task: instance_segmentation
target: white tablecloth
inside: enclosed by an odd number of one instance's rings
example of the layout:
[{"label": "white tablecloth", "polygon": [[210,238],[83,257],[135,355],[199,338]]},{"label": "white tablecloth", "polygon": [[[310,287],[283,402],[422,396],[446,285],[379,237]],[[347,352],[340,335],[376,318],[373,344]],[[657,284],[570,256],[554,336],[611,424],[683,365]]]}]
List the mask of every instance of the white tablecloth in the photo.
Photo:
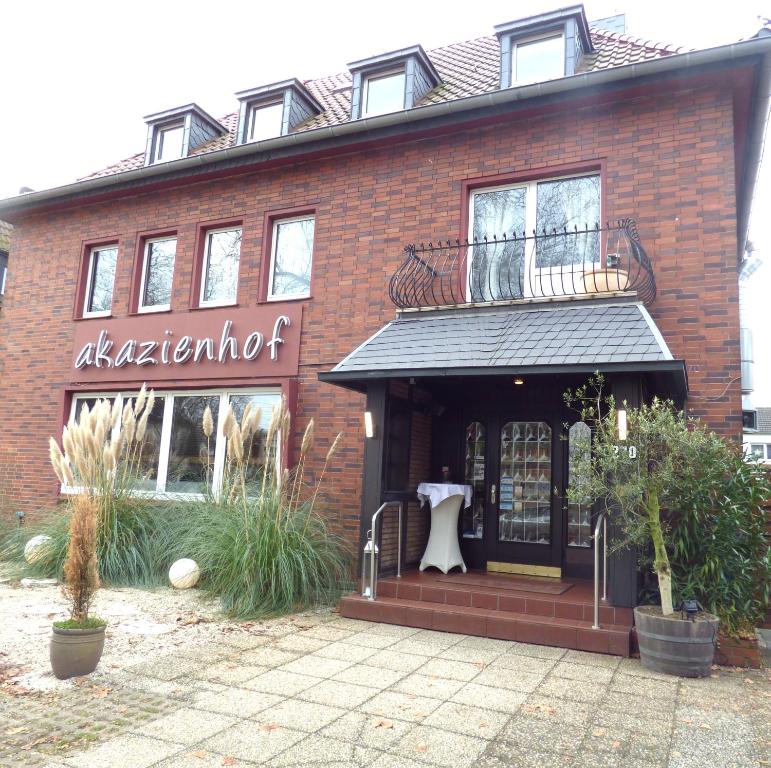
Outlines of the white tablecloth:
[{"label": "white tablecloth", "polygon": [[451,483],[430,483],[424,482],[419,484],[417,491],[417,495],[422,504],[429,499],[432,509],[436,507],[444,500],[450,496],[457,495],[464,495],[464,508],[468,508],[471,504],[472,494],[472,487],[468,485],[455,484]]}]

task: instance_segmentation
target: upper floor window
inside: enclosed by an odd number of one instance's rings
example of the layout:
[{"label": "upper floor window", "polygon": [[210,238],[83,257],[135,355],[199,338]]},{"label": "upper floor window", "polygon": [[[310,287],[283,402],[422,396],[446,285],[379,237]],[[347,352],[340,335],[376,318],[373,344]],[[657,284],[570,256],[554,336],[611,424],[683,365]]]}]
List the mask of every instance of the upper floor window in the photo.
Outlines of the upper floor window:
[{"label": "upper floor window", "polygon": [[4,295],[5,291],[6,284],[7,270],[8,258],[7,254],[0,252],[0,296]]},{"label": "upper floor window", "polygon": [[562,33],[552,36],[514,42],[512,49],[512,83],[519,85],[533,83],[565,76],[565,60],[564,39]]},{"label": "upper floor window", "polygon": [[405,90],[405,70],[400,70],[381,74],[371,75],[365,78],[364,87],[362,117],[367,117],[399,111],[404,109]]},{"label": "upper floor window", "polygon": [[273,226],[269,285],[268,290],[268,299],[302,298],[310,295],[311,272],[315,222],[313,217],[304,216],[291,219],[277,220]]},{"label": "upper floor window", "polygon": [[149,239],[145,242],[141,276],[139,303],[138,310],[142,312],[160,311],[170,309],[172,285],[177,239],[173,237]]},{"label": "upper floor window", "polygon": [[153,160],[154,163],[179,159],[183,154],[184,122],[180,122],[158,128],[155,143],[155,150]]},{"label": "upper floor window", "polygon": [[745,410],[742,412],[743,422],[743,428],[746,430],[757,430],[757,412],[753,410]]},{"label": "upper floor window", "polygon": [[242,231],[239,227],[226,229],[213,230],[207,231],[202,272],[200,306],[213,306],[233,304],[236,300],[237,292]]},{"label": "upper floor window", "polygon": [[105,316],[111,314],[114,281],[118,249],[116,245],[110,246],[98,246],[90,249],[83,316],[89,317]]},{"label": "upper floor window", "polygon": [[249,110],[246,138],[246,142],[253,142],[276,137],[282,135],[283,107],[283,101],[272,104],[252,105]]},{"label": "upper floor window", "polygon": [[[560,283],[562,271],[572,275],[575,265],[592,265],[600,261],[600,237],[597,231],[585,231],[596,227],[600,219],[600,175],[576,177],[526,182],[472,191],[470,202],[470,242],[474,242],[468,268],[468,294],[471,301],[507,300],[551,294],[548,287]],[[533,239],[522,238],[527,233],[573,232],[578,229],[580,233],[569,237],[539,238],[533,246]],[[495,237],[499,239],[495,242],[484,242]]]}]

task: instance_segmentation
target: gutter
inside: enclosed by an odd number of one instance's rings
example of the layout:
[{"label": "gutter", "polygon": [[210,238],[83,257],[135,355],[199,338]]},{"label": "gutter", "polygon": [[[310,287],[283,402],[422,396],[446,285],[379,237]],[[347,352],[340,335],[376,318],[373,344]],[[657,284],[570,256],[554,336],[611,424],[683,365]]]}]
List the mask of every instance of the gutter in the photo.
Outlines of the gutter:
[{"label": "gutter", "polygon": [[[755,39],[709,49],[672,55],[648,61],[580,74],[541,83],[495,91],[399,112],[286,135],[254,144],[243,144],[157,165],[153,165],[0,200],[0,218],[32,211],[39,207],[137,182],[150,182],[155,179],[185,179],[188,174],[202,173],[206,167],[226,163],[238,166],[248,160],[258,163],[302,153],[330,141],[354,143],[356,136],[372,138],[371,133],[396,128],[416,128],[435,118],[470,119],[473,111],[488,108],[500,108],[540,99],[555,99],[562,95],[645,77],[649,78],[707,65],[737,61],[753,55],[764,56],[759,114],[751,129],[752,136],[748,160],[748,176],[753,182],[746,185],[742,200],[751,200],[761,156],[768,112],[768,80],[771,67],[771,37],[764,36]],[[742,224],[740,230],[746,238],[746,225]]]}]

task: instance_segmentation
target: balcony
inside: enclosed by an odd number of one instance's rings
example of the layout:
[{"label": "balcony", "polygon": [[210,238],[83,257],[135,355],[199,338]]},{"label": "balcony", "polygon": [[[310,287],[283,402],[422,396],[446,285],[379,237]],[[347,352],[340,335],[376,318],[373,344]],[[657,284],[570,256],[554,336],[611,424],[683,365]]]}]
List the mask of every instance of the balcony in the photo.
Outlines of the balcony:
[{"label": "balcony", "polygon": [[405,246],[406,259],[392,276],[389,285],[389,295],[394,304],[401,309],[503,303],[520,300],[545,300],[567,297],[634,293],[648,307],[656,297],[656,286],[651,261],[641,244],[634,219],[621,219],[614,224],[527,234],[496,235],[474,242],[449,241]]}]

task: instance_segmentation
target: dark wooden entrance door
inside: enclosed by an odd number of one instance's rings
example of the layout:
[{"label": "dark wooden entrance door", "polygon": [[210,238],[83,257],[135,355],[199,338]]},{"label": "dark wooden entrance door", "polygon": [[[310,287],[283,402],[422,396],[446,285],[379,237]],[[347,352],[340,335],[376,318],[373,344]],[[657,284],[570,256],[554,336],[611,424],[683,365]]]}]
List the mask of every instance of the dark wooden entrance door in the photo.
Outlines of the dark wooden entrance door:
[{"label": "dark wooden entrance door", "polygon": [[470,414],[466,420],[464,433],[465,481],[474,488],[472,506],[464,512],[461,529],[464,558],[470,567],[557,575],[562,562],[563,530],[562,481],[564,445],[559,436],[560,424],[542,414],[530,413],[488,413]]}]

